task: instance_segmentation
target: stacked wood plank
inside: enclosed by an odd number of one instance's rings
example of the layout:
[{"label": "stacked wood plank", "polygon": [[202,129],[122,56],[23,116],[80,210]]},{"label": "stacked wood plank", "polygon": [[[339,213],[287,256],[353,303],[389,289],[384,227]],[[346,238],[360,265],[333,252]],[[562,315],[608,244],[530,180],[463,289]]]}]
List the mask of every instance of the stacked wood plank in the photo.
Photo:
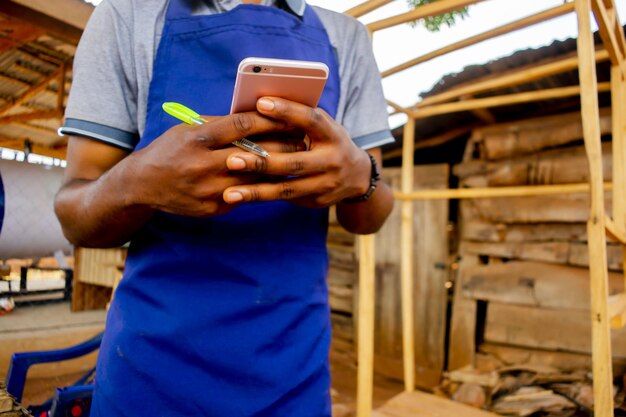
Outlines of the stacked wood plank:
[{"label": "stacked wood plank", "polygon": [[[589,279],[586,223],[589,213],[589,202],[586,193],[550,196],[467,200],[460,203],[460,261],[451,330],[450,368],[455,369],[473,362],[475,351],[487,351],[518,362],[537,362],[564,367],[590,364],[591,339]],[[493,126],[474,131],[468,146],[465,161],[453,169],[462,187],[471,187],[582,183],[588,181],[588,169],[581,135],[580,112]],[[624,290],[622,247],[608,241],[608,258],[611,295]],[[618,365],[626,358],[626,329],[613,332],[613,354]],[[609,182],[612,176],[610,143],[603,143],[604,177]],[[611,114],[605,109],[601,113],[603,135],[610,134]],[[605,198],[610,203],[611,193],[607,192]]]},{"label": "stacked wood plank", "polygon": [[[417,342],[415,347],[416,379],[419,386],[430,388],[438,384],[444,368],[445,354],[446,311],[448,302],[446,283],[449,279],[449,273],[446,267],[449,255],[447,234],[444,232],[448,223],[448,203],[442,200],[436,201],[415,202],[413,209],[415,229],[412,260],[415,274],[413,295],[415,302],[414,329]],[[401,207],[397,203],[386,223],[376,236],[376,249],[375,328],[375,369],[377,373],[397,379],[403,379],[402,362],[402,334],[400,268],[401,255],[400,242]],[[335,216],[331,215],[328,243],[330,262],[328,280],[334,348],[342,352],[349,352],[356,357],[356,310],[358,289],[357,262],[354,249],[356,244],[355,237],[343,231],[336,221]],[[443,164],[427,166],[415,166],[414,171],[414,182],[416,189],[436,189],[447,188],[449,167]],[[401,177],[399,168],[384,169],[383,179],[395,189],[399,188]]]},{"label": "stacked wood plank", "polygon": [[[539,365],[504,366],[497,358],[484,356],[481,360],[480,369],[470,367],[447,373],[440,386],[435,388],[436,395],[476,408],[487,410],[504,415],[524,417],[529,416],[584,416],[593,414],[594,398],[590,373],[586,370],[564,371],[549,366]],[[625,393],[622,388],[616,386],[614,390],[617,407],[622,407]]]}]

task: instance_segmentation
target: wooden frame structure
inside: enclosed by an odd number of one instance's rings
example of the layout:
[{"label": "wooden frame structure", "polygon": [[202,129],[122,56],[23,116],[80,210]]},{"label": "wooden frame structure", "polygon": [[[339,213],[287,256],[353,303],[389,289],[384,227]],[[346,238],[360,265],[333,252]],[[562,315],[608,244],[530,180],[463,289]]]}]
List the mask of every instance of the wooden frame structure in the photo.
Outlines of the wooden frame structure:
[{"label": "wooden frame structure", "polygon": [[[403,356],[405,391],[412,392],[415,386],[414,369],[413,301],[410,294],[413,287],[412,254],[412,206],[414,200],[525,196],[532,195],[561,194],[589,191],[591,204],[587,229],[590,265],[593,378],[596,417],[613,417],[613,384],[610,327],[623,327],[626,323],[626,293],[609,297],[606,245],[606,232],[623,244],[626,257],[626,41],[613,0],[574,0],[553,8],[488,31],[428,53],[383,72],[382,76],[388,76],[453,51],[569,13],[576,13],[578,20],[577,56],[520,70],[498,79],[492,79],[460,87],[429,97],[409,108],[387,101],[396,113],[405,113],[408,118],[403,134],[401,191],[395,191],[395,197],[402,201],[401,265],[403,339]],[[580,95],[585,147],[590,170],[589,183],[577,184],[413,191],[414,133],[416,119],[461,111],[479,111],[493,107],[572,96]],[[359,273],[357,417],[369,417],[372,412],[375,259],[373,235],[361,237],[359,241],[360,266]],[[580,75],[580,85],[476,99],[466,99],[476,94],[495,90],[504,86],[524,83],[577,68]],[[613,186],[603,181],[598,96],[600,91],[611,91],[613,122]],[[483,0],[438,0],[405,13],[371,23],[367,26],[372,36],[374,32],[414,20],[437,15],[477,3]],[[358,17],[387,4],[391,0],[369,0],[347,11],[351,16]],[[596,76],[596,62],[611,61],[611,82],[598,84]],[[591,22],[592,12],[597,22],[604,49],[595,51]],[[612,218],[605,213],[604,192],[606,188],[613,188],[613,214]]]}]

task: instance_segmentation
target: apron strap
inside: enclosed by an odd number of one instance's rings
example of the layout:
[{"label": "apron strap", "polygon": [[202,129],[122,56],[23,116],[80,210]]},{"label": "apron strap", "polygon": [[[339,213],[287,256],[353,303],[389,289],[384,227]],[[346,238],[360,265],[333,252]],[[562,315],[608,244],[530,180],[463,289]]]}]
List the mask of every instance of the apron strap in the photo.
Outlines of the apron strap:
[{"label": "apron strap", "polygon": [[193,6],[193,0],[170,0],[166,14],[166,20],[171,20],[185,18],[192,16]]}]

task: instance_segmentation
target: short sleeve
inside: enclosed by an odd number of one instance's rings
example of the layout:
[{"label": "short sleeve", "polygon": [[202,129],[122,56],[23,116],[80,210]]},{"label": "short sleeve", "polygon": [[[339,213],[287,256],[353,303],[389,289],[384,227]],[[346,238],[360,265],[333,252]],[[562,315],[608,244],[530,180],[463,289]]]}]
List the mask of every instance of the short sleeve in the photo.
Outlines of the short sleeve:
[{"label": "short sleeve", "polygon": [[130,29],[110,1],[105,1],[94,10],[79,43],[74,61],[72,83],[65,115],[66,119],[64,125],[58,130],[61,135],[75,135],[91,138],[127,150],[132,150],[139,139],[137,123],[137,82],[131,43],[132,39]]},{"label": "short sleeve", "polygon": [[368,32],[362,24],[355,22],[357,26],[351,53],[344,63],[344,77],[347,77],[345,88],[346,100],[342,123],[348,131],[356,144],[364,149],[368,149],[395,142],[389,128],[388,119],[387,105],[383,92],[380,73],[375,60]]}]

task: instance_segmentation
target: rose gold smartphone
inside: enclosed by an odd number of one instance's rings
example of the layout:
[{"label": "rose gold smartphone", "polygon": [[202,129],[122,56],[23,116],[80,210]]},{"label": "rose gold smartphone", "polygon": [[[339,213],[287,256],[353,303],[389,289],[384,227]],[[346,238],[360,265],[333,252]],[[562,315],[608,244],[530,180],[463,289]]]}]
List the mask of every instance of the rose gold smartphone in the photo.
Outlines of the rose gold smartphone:
[{"label": "rose gold smartphone", "polygon": [[323,91],[329,72],[328,68],[325,64],[320,62],[249,57],[243,60],[239,65],[231,108],[231,114],[236,113],[256,110],[256,101],[263,96],[274,96],[301,103],[311,107],[316,107]]}]

